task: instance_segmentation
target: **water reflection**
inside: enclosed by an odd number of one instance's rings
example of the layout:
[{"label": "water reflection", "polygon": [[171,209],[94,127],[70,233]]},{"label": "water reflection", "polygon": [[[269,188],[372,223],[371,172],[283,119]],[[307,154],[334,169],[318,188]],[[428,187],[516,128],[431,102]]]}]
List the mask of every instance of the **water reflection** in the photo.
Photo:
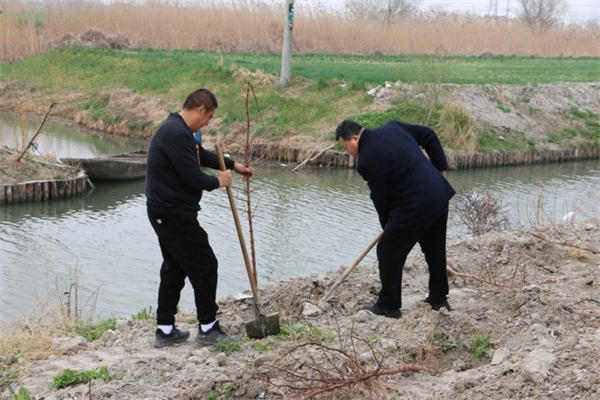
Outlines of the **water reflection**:
[{"label": "water reflection", "polygon": [[[43,131],[36,139],[38,153],[44,154],[51,153],[58,157],[76,157],[89,158],[101,155],[109,155],[125,153],[146,148],[145,140],[137,140],[104,134],[85,129],[63,121],[48,119],[44,125]],[[0,114],[0,145],[21,150],[35,134],[40,122],[32,118],[24,119],[20,116]]]}]

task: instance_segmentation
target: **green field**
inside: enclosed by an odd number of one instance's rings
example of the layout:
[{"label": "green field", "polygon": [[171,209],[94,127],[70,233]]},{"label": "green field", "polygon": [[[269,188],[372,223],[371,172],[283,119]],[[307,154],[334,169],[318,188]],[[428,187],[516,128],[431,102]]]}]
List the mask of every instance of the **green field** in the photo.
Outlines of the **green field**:
[{"label": "green field", "polygon": [[[279,75],[281,58],[278,54],[224,53],[196,51],[135,50],[119,51],[78,48],[62,48],[12,64],[0,66],[0,79],[9,79],[53,85],[56,75],[68,76],[68,80],[60,83],[63,87],[91,90],[105,89],[111,87],[128,87],[136,92],[157,94],[164,93],[181,83],[201,81],[205,79],[212,81],[219,76],[219,72],[229,70],[233,64],[254,71],[260,69],[270,74]],[[370,56],[359,56],[308,54],[293,55],[293,75],[303,76],[317,82],[327,82],[335,78],[350,82],[356,87],[368,85],[378,85],[386,81],[419,82],[423,83],[438,79],[436,72],[443,73],[443,83],[470,84],[501,84],[524,85],[528,83],[573,82],[600,82],[600,58],[548,58],[495,56],[489,57]]]},{"label": "green field", "polygon": [[[330,138],[331,131],[342,118],[362,114],[372,100],[365,90],[391,80],[408,83],[505,84],[519,85],[558,82],[600,82],[600,58],[555,58],[509,57],[359,56],[313,54],[300,54],[293,57],[293,76],[302,76],[314,82],[310,87],[297,82],[287,91],[283,91],[277,86],[257,86],[257,94],[260,100],[261,118],[255,117],[254,133],[280,136],[289,133],[318,137],[325,131]],[[222,117],[220,133],[226,133],[233,124],[243,122],[245,115],[243,93],[245,81],[233,78],[236,67],[278,76],[280,67],[279,54],[227,53],[178,50],[174,51],[133,49],[122,51],[73,47],[58,49],[11,64],[0,66],[0,80],[17,82],[48,92],[70,90],[89,93],[89,100],[75,106],[82,110],[88,110],[93,119],[103,118],[107,123],[126,116],[128,110],[106,110],[108,99],[102,100],[97,93],[107,93],[116,88],[126,88],[137,94],[156,96],[164,101],[166,111],[178,110],[185,96],[200,86],[214,90],[219,100],[218,116]],[[424,124],[422,115],[427,115],[427,110],[405,105],[397,105],[380,116],[368,115],[363,121],[377,121],[382,118],[394,118]],[[131,125],[152,128],[151,123],[141,121]],[[347,84],[343,87],[330,82],[334,79]],[[394,109],[403,112],[395,116]]]}]

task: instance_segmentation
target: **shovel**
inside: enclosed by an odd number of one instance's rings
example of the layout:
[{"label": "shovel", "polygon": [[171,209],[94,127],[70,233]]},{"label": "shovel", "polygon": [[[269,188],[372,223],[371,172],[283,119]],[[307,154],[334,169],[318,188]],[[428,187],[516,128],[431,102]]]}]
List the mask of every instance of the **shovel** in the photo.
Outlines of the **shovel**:
[{"label": "shovel", "polygon": [[[232,191],[231,186],[227,186],[227,191],[231,208],[237,231],[247,271],[252,291],[254,304],[254,308],[256,319],[245,322],[245,327],[248,338],[261,339],[271,335],[279,334],[280,330],[279,319],[279,313],[270,314],[265,316],[260,311],[258,292],[255,280],[254,279],[246,246]],[[221,171],[225,171],[226,169],[221,146],[217,144],[215,147]]]},{"label": "shovel", "polygon": [[346,269],[343,274],[334,284],[328,292],[324,296],[321,301],[325,302],[329,300],[335,291],[353,270],[362,260],[370,251],[381,238],[384,232],[383,229],[377,236],[358,257],[351,266]]}]

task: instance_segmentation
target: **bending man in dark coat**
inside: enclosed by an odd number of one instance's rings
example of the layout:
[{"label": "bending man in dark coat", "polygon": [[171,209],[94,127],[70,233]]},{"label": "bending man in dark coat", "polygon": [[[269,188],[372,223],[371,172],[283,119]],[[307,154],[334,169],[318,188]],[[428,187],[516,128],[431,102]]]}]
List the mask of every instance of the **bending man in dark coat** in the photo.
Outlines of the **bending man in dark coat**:
[{"label": "bending man in dark coat", "polygon": [[206,150],[195,141],[194,132],[207,125],[213,117],[218,104],[213,93],[203,88],[189,94],[180,113],[171,113],[155,133],[149,149],[146,182],[147,211],[150,222],[158,237],[163,259],[158,297],[157,320],[154,347],[162,347],[186,341],[190,335],[187,330],[179,330],[174,325],[180,294],[187,276],[193,287],[199,327],[196,343],[206,345],[215,345],[218,339],[228,339],[228,335],[221,329],[216,318],[218,307],[216,300],[217,278],[217,260],[209,243],[207,234],[199,224],[197,218],[202,193],[231,185],[231,169],[249,179],[254,173],[253,169],[230,159],[224,159],[228,170],[219,173],[215,176],[204,173],[200,167],[220,169],[216,155]]},{"label": "bending man in dark coat", "polygon": [[[401,318],[401,295],[403,266],[408,255],[416,243],[420,244],[429,268],[429,296],[424,300],[437,310],[444,306],[450,311],[450,306],[447,300],[448,286],[446,271],[446,232],[449,201],[455,192],[443,175],[447,167],[447,161],[439,140],[434,131],[428,127],[392,121],[372,130],[365,129],[354,121],[345,120],[336,129],[336,140],[352,155],[358,158],[357,171],[367,183],[384,233],[377,247],[380,277],[382,287],[376,304],[362,308],[375,314],[395,318]],[[419,147],[423,147],[429,156],[429,161]]]}]

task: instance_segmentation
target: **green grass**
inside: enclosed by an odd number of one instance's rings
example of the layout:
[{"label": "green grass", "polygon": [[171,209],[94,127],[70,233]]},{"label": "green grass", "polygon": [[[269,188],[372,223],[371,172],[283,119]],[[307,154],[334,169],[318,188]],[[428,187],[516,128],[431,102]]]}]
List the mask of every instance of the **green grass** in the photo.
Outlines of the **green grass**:
[{"label": "green grass", "polygon": [[263,354],[269,351],[269,345],[266,343],[257,341],[253,344],[254,348],[259,354]]},{"label": "green grass", "polygon": [[480,358],[488,355],[488,350],[492,347],[494,343],[488,335],[483,335],[485,336],[480,336],[470,343],[472,349],[476,357]]},{"label": "green grass", "polygon": [[239,352],[243,350],[240,343],[229,339],[225,339],[219,338],[217,341],[216,348],[217,352],[224,353],[228,355],[229,355],[235,352]]},{"label": "green grass", "polygon": [[81,372],[76,370],[66,369],[60,374],[54,377],[54,386],[56,389],[60,389],[88,382],[95,379],[102,379],[106,381],[122,379],[123,377],[109,373],[107,367],[102,367]]},{"label": "green grass", "polygon": [[90,342],[97,340],[109,329],[114,330],[116,329],[116,319],[109,319],[96,324],[86,324],[80,325],[75,328],[77,334],[81,335],[85,338]]},{"label": "green grass", "polygon": [[30,397],[29,393],[25,388],[21,387],[18,392],[15,392],[13,388],[10,385],[8,388],[9,394],[9,398],[8,396],[7,400],[34,400],[34,398]]},{"label": "green grass", "polygon": [[514,150],[524,150],[536,145],[534,143],[527,141],[523,138],[512,138],[507,134],[499,134],[494,131],[489,133],[483,133],[478,136],[478,150],[483,152],[490,151],[497,151],[504,152]]},{"label": "green grass", "polygon": [[[165,93],[185,83],[212,82],[231,77],[231,66],[235,65],[254,71],[260,69],[274,75],[279,75],[281,62],[279,54],[265,53],[222,53],[209,51],[137,49],[124,51],[72,47],[58,49],[11,64],[0,66],[0,79],[9,80],[13,79],[53,86],[53,77],[60,72],[69,79],[61,81],[63,86],[74,89],[98,90],[109,87],[127,87],[136,92],[154,94]],[[351,82],[353,91],[367,84],[378,85],[386,81],[423,82],[423,68],[442,66],[447,73],[443,80],[448,83],[465,84],[515,84],[563,82],[594,82],[600,80],[600,73],[598,69],[599,58],[592,57],[574,58],[499,57],[447,57],[402,55],[398,56],[363,56],[316,54],[305,53],[293,55],[293,75],[306,77],[316,82],[318,88],[327,88],[329,80],[336,79]]]},{"label": "green grass", "polygon": [[13,369],[11,369],[3,365],[0,365],[0,388],[3,388],[15,381],[20,375],[20,374],[19,370]]},{"label": "green grass", "polygon": [[279,341],[287,341],[310,342],[326,344],[331,344],[337,339],[337,335],[334,333],[322,331],[319,327],[300,325],[293,325],[289,324],[281,327],[280,333],[275,339]]},{"label": "green grass", "polygon": [[152,312],[152,306],[149,306],[148,311],[145,307],[139,312],[135,315],[132,315],[132,320],[148,320],[155,319],[155,316]]},{"label": "green grass", "polygon": [[[395,102],[389,109],[384,112],[367,112],[352,116],[350,117],[358,123],[369,129],[375,128],[390,120],[396,120],[409,122],[415,124],[426,124],[429,108],[410,102],[402,100],[404,101]],[[430,126],[434,126],[438,121],[443,107],[439,106],[432,114],[429,124]]]},{"label": "green grass", "polygon": [[431,341],[441,347],[443,351],[446,351],[457,348],[460,345],[460,341],[448,342],[448,337],[443,331],[437,330],[432,334]]}]

